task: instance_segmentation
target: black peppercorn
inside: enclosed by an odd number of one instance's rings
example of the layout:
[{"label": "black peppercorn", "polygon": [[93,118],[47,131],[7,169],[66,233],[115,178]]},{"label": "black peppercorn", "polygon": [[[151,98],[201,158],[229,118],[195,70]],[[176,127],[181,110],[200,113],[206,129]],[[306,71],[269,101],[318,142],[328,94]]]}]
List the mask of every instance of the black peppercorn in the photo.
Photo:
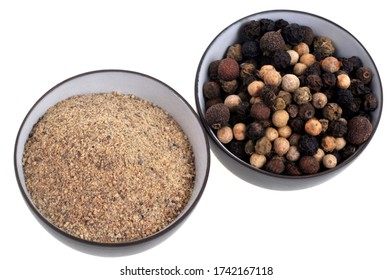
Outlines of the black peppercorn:
[{"label": "black peppercorn", "polygon": [[301,137],[298,142],[298,148],[302,155],[307,155],[311,156],[315,154],[317,151],[319,147],[319,144],[317,140],[314,136],[311,136],[306,134],[302,136]]},{"label": "black peppercorn", "polygon": [[248,124],[246,128],[246,135],[249,139],[254,140],[256,140],[263,136],[265,131],[264,130],[263,126],[258,122],[253,122],[249,124]]},{"label": "black peppercorn", "polygon": [[296,118],[290,119],[288,123],[294,133],[302,134],[304,131],[304,129],[305,121],[299,117],[294,117]]},{"label": "black peppercorn", "polygon": [[354,99],[352,92],[351,94],[351,90],[345,89],[338,89],[336,93],[336,100],[338,104],[342,106],[347,107],[353,102],[353,97]]},{"label": "black peppercorn", "polygon": [[268,56],[279,50],[285,50],[286,47],[285,42],[280,32],[278,31],[269,31],[262,36],[260,40],[260,47],[261,51],[264,55]]},{"label": "black peppercorn", "polygon": [[284,39],[288,44],[292,45],[296,45],[304,40],[305,36],[305,30],[299,25],[295,23],[291,23],[283,28],[282,31],[282,35]]},{"label": "black peppercorn", "polygon": [[364,84],[368,84],[371,80],[373,75],[371,69],[368,67],[360,67],[356,72],[356,77],[361,80]]},{"label": "black peppercorn", "polygon": [[311,156],[304,156],[300,158],[299,162],[299,166],[303,173],[308,174],[314,174],[318,172],[320,168],[320,164],[318,160],[315,157]]},{"label": "black peppercorn", "polygon": [[209,64],[208,73],[209,78],[214,81],[218,81],[219,80],[218,73],[218,66],[220,62],[220,60],[215,60]]},{"label": "black peppercorn", "polygon": [[246,58],[251,58],[255,57],[259,54],[260,50],[259,43],[253,40],[252,41],[248,40],[249,41],[245,41],[242,46],[242,55]]},{"label": "black peppercorn", "polygon": [[329,135],[336,137],[343,137],[347,132],[347,125],[345,120],[339,119],[338,120],[334,120],[330,123],[327,131]]},{"label": "black peppercorn", "polygon": [[283,28],[289,24],[286,20],[282,19],[278,19],[280,20],[276,20],[275,23],[275,30],[283,29]]},{"label": "black peppercorn", "polygon": [[208,108],[205,114],[205,118],[208,125],[214,129],[218,129],[228,124],[230,116],[230,111],[228,107],[222,103],[218,103]]},{"label": "black peppercorn", "polygon": [[261,30],[260,25],[258,21],[253,20],[244,24],[240,30],[240,37],[241,37],[245,40],[254,40],[260,37],[261,33],[260,35]]},{"label": "black peppercorn", "polygon": [[245,143],[242,141],[236,141],[234,140],[230,142],[230,144],[229,148],[232,153],[239,158],[245,160],[247,156],[247,155],[245,152]]},{"label": "black peppercorn", "polygon": [[260,30],[261,28],[261,34],[265,34],[267,32],[276,30],[275,29],[275,22],[273,20],[265,18],[259,20]]},{"label": "black peppercorn", "polygon": [[250,111],[250,116],[254,119],[258,121],[262,120],[266,120],[270,117],[271,111],[271,110],[268,106],[263,103],[261,103],[259,102],[252,105]]},{"label": "black peppercorn", "polygon": [[325,86],[330,87],[332,87],[336,85],[336,75],[334,73],[326,72],[322,74],[321,77]]},{"label": "black peppercorn", "polygon": [[220,95],[220,86],[217,82],[213,81],[207,81],[203,86],[203,92],[205,97],[209,99],[211,99],[218,98]]},{"label": "black peppercorn", "polygon": [[283,160],[279,157],[275,157],[273,158],[267,162],[266,166],[266,170],[273,173],[278,174],[282,174],[285,170],[285,164]]},{"label": "black peppercorn", "polygon": [[378,101],[376,97],[373,93],[368,93],[370,94],[365,95],[364,100],[363,107],[364,105],[364,110],[369,111],[374,111],[378,106]]},{"label": "black peppercorn", "polygon": [[305,103],[307,104],[300,105],[299,109],[298,116],[305,121],[306,121],[314,117],[315,113],[315,109],[313,105],[310,103]]},{"label": "black peppercorn", "polygon": [[361,59],[357,56],[353,56],[348,59],[351,61],[353,68],[354,72],[355,71],[359,68],[363,66]]},{"label": "black peppercorn", "polygon": [[335,49],[332,40],[324,36],[316,36],[313,41],[313,43],[314,53],[318,60],[321,60],[325,58],[326,57],[330,56],[334,53]]},{"label": "black peppercorn", "polygon": [[283,69],[289,66],[290,65],[291,57],[287,51],[283,50],[277,50],[272,56],[272,61],[273,59],[272,65],[277,69]]},{"label": "black peppercorn", "polygon": [[241,80],[244,85],[248,85],[257,79],[257,74],[258,70],[256,68],[255,64],[251,63],[242,63],[240,66],[240,72],[239,76]]},{"label": "black peppercorn", "polygon": [[304,32],[304,37],[302,41],[303,42],[307,44],[309,46],[311,45],[314,39],[314,33],[311,27],[307,26],[301,26]]},{"label": "black peppercorn", "polygon": [[351,82],[350,88],[352,92],[353,95],[364,95],[370,93],[371,93],[371,89],[367,86],[364,83],[364,82],[359,79],[352,79]]},{"label": "black peppercorn", "polygon": [[287,162],[286,165],[286,173],[293,176],[298,176],[302,175],[302,172],[300,168],[293,162]]},{"label": "black peppercorn", "polygon": [[343,149],[339,151],[342,158],[345,159],[349,157],[354,154],[356,150],[356,146],[352,144],[346,144],[344,148]]},{"label": "black peppercorn", "polygon": [[342,63],[342,65],[341,70],[345,72],[345,73],[349,73],[353,71],[354,67],[353,61],[348,58],[344,57],[343,57],[339,59]]},{"label": "black peppercorn", "polygon": [[323,82],[320,76],[316,74],[312,74],[308,76],[307,75],[306,81],[306,85],[311,89],[317,92],[322,88],[323,84]]},{"label": "black peppercorn", "polygon": [[290,118],[295,118],[298,114],[299,109],[298,105],[294,104],[289,104],[286,109],[286,110],[289,114]]}]

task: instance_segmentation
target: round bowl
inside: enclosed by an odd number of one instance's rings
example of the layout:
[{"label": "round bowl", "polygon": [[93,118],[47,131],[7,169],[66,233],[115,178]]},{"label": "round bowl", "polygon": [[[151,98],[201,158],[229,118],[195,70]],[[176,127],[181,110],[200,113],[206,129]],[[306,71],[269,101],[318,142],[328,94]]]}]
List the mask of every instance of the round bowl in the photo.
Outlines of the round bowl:
[{"label": "round bowl", "polygon": [[[286,10],[271,10],[250,15],[240,19],[227,27],[216,36],[206,49],[199,63],[196,75],[195,84],[195,95],[197,110],[201,118],[203,125],[207,132],[211,141],[211,147],[214,153],[223,164],[233,173],[248,182],[269,188],[277,189],[291,189],[302,188],[314,185],[334,176],[340,172],[362,153],[375,133],[381,116],[383,97],[381,81],[375,64],[370,55],[365,48],[355,37],[342,27],[331,21],[316,15],[300,11]],[[358,56],[362,61],[364,66],[369,67],[373,73],[373,78],[371,82],[371,87],[378,100],[378,108],[371,113],[371,121],[373,128],[372,134],[366,142],[358,146],[355,153],[340,163],[334,168],[325,170],[312,175],[293,176],[289,175],[271,173],[263,169],[256,168],[236,156],[223,144],[218,139],[216,133],[207,123],[205,119],[206,107],[206,99],[203,93],[203,86],[205,82],[209,81],[208,71],[210,63],[216,60],[220,60],[224,58],[229,46],[241,42],[239,35],[239,30],[244,24],[253,20],[257,21],[264,18],[274,20],[284,19],[289,23],[294,23],[311,27],[315,35],[322,35],[331,39],[335,46],[335,50],[334,56],[339,57],[345,57]]]},{"label": "round bowl", "polygon": [[[20,127],[16,140],[14,154],[14,163],[17,180],[22,194],[33,213],[45,224],[49,225],[48,229],[54,229],[57,236],[64,236],[68,239],[80,241],[84,244],[119,246],[151,243],[155,244],[157,239],[161,240],[166,239],[169,235],[191,212],[197,204],[204,190],[208,177],[210,165],[210,152],[208,138],[195,111],[183,97],[173,89],[164,83],[152,77],[140,73],[121,70],[101,70],[81,74],[68,79],[56,85],[43,95],[33,106],[27,114]],[[75,95],[80,95],[92,93],[108,93],[116,91],[126,94],[131,94],[154,103],[170,114],[180,125],[190,141],[194,155],[196,174],[193,192],[187,204],[181,213],[166,227],[150,236],[138,240],[119,243],[102,243],[89,241],[72,236],[53,225],[39,212],[33,203],[26,187],[22,163],[24,146],[34,125],[48,109],[60,101]]]}]

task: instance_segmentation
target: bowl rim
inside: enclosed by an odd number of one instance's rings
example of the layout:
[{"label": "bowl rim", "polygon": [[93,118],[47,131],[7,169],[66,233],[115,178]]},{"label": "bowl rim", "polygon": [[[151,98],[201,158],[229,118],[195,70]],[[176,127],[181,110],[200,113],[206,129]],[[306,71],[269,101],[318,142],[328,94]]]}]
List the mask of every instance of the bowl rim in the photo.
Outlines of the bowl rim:
[{"label": "bowl rim", "polygon": [[[52,87],[41,96],[28,111],[21,124],[18,130],[14,146],[14,152],[13,156],[15,176],[20,190],[25,201],[36,216],[37,217],[52,229],[64,236],[72,240],[85,244],[103,247],[121,247],[144,244],[162,237],[182,223],[187,218],[197,205],[205,189],[208,180],[210,169],[211,159],[210,150],[210,146],[207,135],[205,131],[198,115],[196,112],[186,99],[170,86],[158,79],[149,75],[131,70],[115,69],[100,69],[81,73],[66,79]],[[182,101],[196,120],[199,125],[202,132],[201,138],[207,150],[206,160],[205,175],[201,182],[201,187],[194,200],[186,210],[180,213],[172,223],[155,233],[146,237],[134,240],[115,243],[109,243],[86,240],[70,234],[60,229],[45,218],[36,208],[23,187],[18,170],[17,150],[20,136],[25,123],[38,104],[48,95],[49,95],[57,88],[68,82],[78,78],[99,73],[120,73],[134,75],[138,75],[156,82],[166,88],[178,98]],[[59,99],[58,102],[62,100],[64,99]]]},{"label": "bowl rim", "polygon": [[[272,177],[289,180],[292,179],[300,179],[315,178],[335,173],[352,163],[364,150],[371,141],[377,129],[382,116],[383,102],[383,90],[380,75],[376,65],[370,54],[361,42],[350,32],[338,24],[330,20],[319,15],[304,11],[288,9],[273,9],[271,10],[266,10],[247,15],[231,23],[218,33],[208,45],[201,57],[197,68],[194,87],[195,93],[195,101],[197,110],[203,125],[207,132],[209,137],[224,154],[243,166],[258,173]],[[357,42],[366,54],[373,65],[376,73],[374,73],[377,78],[380,89],[380,96],[378,104],[379,108],[379,114],[374,118],[373,131],[367,141],[359,145],[353,155],[338,164],[338,166],[334,168],[324,170],[315,174],[308,174],[293,176],[294,175],[277,174],[255,167],[248,163],[240,159],[230,152],[217,138],[211,127],[207,123],[204,117],[204,111],[202,110],[201,101],[198,97],[198,93],[203,90],[199,86],[200,70],[209,51],[213,45],[224,32],[240,22],[253,17],[260,16],[260,20],[263,15],[267,15],[271,13],[286,13],[301,14],[321,20],[329,23],[340,29]],[[224,55],[224,50],[222,50],[222,58]]]}]

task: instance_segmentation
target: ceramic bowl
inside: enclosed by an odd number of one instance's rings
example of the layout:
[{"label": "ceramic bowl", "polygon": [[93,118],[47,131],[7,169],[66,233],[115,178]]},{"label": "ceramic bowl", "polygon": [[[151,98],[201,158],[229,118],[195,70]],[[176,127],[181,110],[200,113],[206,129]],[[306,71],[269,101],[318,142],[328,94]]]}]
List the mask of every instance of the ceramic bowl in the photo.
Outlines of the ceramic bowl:
[{"label": "ceramic bowl", "polygon": [[[376,131],[381,116],[383,97],[381,80],[375,64],[370,55],[363,45],[348,31],[334,22],[319,16],[305,12],[289,10],[271,10],[250,15],[240,19],[229,25],[214,38],[205,51],[198,66],[195,82],[195,95],[197,110],[212,143],[212,149],[216,155],[229,170],[243,179],[255,184],[275,188],[301,188],[309,185],[313,185],[339,173],[343,168],[347,166],[362,153],[371,140]],[[203,84],[209,80],[208,73],[208,68],[211,62],[224,58],[228,47],[236,43],[240,42],[239,33],[240,28],[246,23],[253,20],[257,21],[264,18],[275,20],[283,19],[290,23],[295,23],[311,27],[315,35],[323,35],[330,38],[334,43],[336,51],[334,56],[341,57],[359,56],[362,61],[364,66],[370,67],[374,75],[371,83],[371,87],[379,102],[377,109],[371,113],[371,120],[373,127],[373,131],[368,141],[360,145],[354,154],[342,162],[332,169],[328,169],[313,175],[292,176],[288,175],[280,175],[268,172],[262,169],[258,169],[252,166],[248,163],[240,159],[231,153],[228,148],[219,141],[214,130],[209,127],[205,120],[206,104],[206,100],[203,94]]]},{"label": "ceramic bowl", "polygon": [[[149,242],[158,238],[164,236],[183,221],[191,212],[198,202],[205,188],[209,172],[210,162],[210,150],[207,136],[195,111],[183,97],[168,85],[152,77],[136,72],[120,70],[101,70],[81,74],[68,79],[56,85],[47,92],[35,103],[27,114],[19,130],[16,140],[14,154],[14,161],[16,176],[21,192],[27,203],[37,217],[52,229],[68,238],[96,245],[108,245],[113,246],[132,245]],[[97,93],[112,92],[117,91],[127,94],[131,94],[154,103],[169,113],[180,125],[188,137],[193,149],[195,160],[196,173],[194,189],[189,201],[179,216],[169,225],[160,231],[152,235],[142,239],[121,243],[102,244],[88,241],[71,236],[61,230],[53,225],[44,217],[40,213],[33,204],[29,193],[26,187],[23,171],[22,160],[24,146],[34,125],[45,112],[52,106],[62,100],[72,96],[91,93]]]}]

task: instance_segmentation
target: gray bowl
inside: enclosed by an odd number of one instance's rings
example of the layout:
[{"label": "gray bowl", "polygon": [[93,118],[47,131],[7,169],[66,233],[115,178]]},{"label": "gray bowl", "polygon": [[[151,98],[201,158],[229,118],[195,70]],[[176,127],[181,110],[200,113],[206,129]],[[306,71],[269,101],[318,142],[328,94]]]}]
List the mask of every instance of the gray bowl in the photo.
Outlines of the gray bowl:
[{"label": "gray bowl", "polygon": [[[159,80],[143,74],[135,72],[119,70],[103,70],[90,72],[75,76],[64,81],[55,86],[43,95],[34,105],[28,113],[20,127],[16,140],[14,154],[14,163],[17,180],[22,194],[30,208],[43,223],[49,226],[49,230],[54,229],[56,236],[67,236],[65,242],[69,243],[69,239],[80,241],[94,245],[125,246],[149,243],[156,243],[157,239],[165,239],[172,230],[183,221],[194,208],[198,202],[204,190],[208,177],[210,165],[210,150],[207,136],[196,113],[186,100],[173,89]],[[93,93],[111,92],[118,91],[127,94],[131,94],[150,101],[161,107],[174,117],[174,118],[180,125],[189,139],[192,146],[195,158],[196,175],[194,189],[190,199],[180,215],[168,226],[160,231],[148,237],[134,241],[122,243],[104,244],[92,242],[77,238],[69,235],[53,225],[41,215],[32,202],[28,191],[26,187],[23,173],[22,160],[24,146],[34,125],[47,110],[50,107],[62,100],[74,95]]]},{"label": "gray bowl", "polygon": [[[300,11],[284,10],[272,10],[253,14],[238,20],[227,27],[216,36],[207,48],[200,61],[197,71],[195,82],[195,95],[197,110],[202,120],[204,126],[209,135],[212,149],[214,153],[223,164],[233,173],[243,179],[251,183],[268,188],[277,189],[298,189],[318,184],[338,174],[363,152],[366,147],[375,133],[381,116],[383,99],[382,86],[378,71],[375,64],[370,55],[365,48],[355,37],[342,27],[331,21],[316,15]],[[373,78],[371,84],[372,89],[378,100],[379,104],[377,109],[371,113],[373,129],[373,132],[368,141],[359,146],[353,155],[339,164],[335,168],[323,171],[313,175],[294,176],[274,174],[261,169],[258,169],[241,160],[234,155],[219,141],[213,130],[209,127],[204,118],[206,109],[205,104],[205,98],[203,94],[203,84],[209,80],[208,75],[208,68],[210,63],[223,58],[229,46],[239,42],[239,29],[243,24],[252,20],[259,20],[265,18],[274,20],[283,19],[291,23],[296,23],[302,25],[306,25],[312,28],[315,35],[323,35],[329,37],[334,42],[336,50],[335,56],[346,57],[357,56],[361,58],[364,66],[370,67],[373,72]]]}]

